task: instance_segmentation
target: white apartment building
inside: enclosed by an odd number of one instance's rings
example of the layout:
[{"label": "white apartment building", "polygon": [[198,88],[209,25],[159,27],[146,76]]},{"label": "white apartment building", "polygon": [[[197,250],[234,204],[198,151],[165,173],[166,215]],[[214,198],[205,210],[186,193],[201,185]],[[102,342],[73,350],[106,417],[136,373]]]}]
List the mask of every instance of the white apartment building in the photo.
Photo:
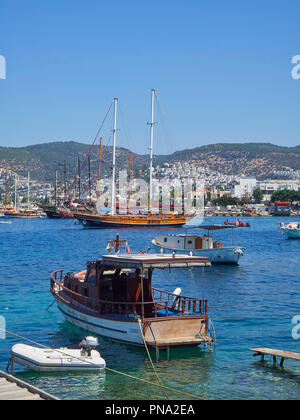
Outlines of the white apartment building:
[{"label": "white apartment building", "polygon": [[243,197],[252,196],[253,192],[257,187],[257,180],[254,178],[248,178],[244,177],[239,179],[236,183],[232,185],[231,191],[231,195],[239,199],[242,199]]}]

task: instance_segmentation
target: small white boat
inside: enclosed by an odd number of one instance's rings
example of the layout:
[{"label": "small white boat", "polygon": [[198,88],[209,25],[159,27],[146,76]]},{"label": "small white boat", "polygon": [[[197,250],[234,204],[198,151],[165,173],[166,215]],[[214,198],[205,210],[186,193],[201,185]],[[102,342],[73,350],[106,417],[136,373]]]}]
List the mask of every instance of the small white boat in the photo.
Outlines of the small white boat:
[{"label": "small white boat", "polygon": [[98,344],[98,340],[93,337],[88,337],[81,342],[81,349],[69,349],[65,348],[55,349],[38,348],[23,344],[17,344],[12,347],[11,352],[12,362],[29,368],[38,371],[84,371],[89,370],[93,371],[103,369],[106,367],[106,362],[101,356],[99,352],[94,349]]},{"label": "small white boat", "polygon": [[280,225],[280,230],[288,236],[288,238],[300,239],[300,222],[296,222],[288,223],[286,226],[283,221]]},{"label": "small white boat", "polygon": [[160,249],[160,253],[169,252],[178,252],[208,258],[211,264],[226,264],[237,265],[240,259],[244,254],[246,248],[242,246],[224,246],[222,241],[215,242],[213,237],[211,236],[209,232],[224,229],[233,229],[238,227],[236,226],[211,225],[207,226],[200,226],[196,228],[207,230],[208,234],[203,236],[192,234],[162,234],[152,240],[152,244]]}]

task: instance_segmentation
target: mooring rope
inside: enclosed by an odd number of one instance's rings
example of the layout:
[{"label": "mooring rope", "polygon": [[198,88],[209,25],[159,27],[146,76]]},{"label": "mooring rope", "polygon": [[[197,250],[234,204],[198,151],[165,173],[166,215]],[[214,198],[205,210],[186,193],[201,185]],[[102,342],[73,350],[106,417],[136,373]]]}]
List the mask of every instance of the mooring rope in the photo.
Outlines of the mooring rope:
[{"label": "mooring rope", "polygon": [[[129,374],[124,373],[111,368],[105,367],[104,369],[110,372],[135,380],[157,387],[182,395],[186,397],[192,398],[200,400],[204,400],[204,399],[195,395],[179,390],[160,384],[152,382],[148,380],[136,377]],[[54,349],[48,346],[46,346],[27,338],[15,333],[9,331],[5,329],[0,328],[0,331],[7,334],[36,345],[43,348],[54,351],[54,350],[63,355],[70,357],[70,354],[64,352],[59,349]],[[71,356],[78,360],[83,360],[80,358],[75,356]],[[92,365],[96,364],[91,361],[86,361]]]},{"label": "mooring rope", "polygon": [[[156,369],[155,368],[154,364],[149,351],[147,343],[146,343],[144,335],[142,330],[141,321],[139,318],[138,321],[139,326],[143,341],[145,348],[147,352],[148,356],[149,359],[155,374],[159,383],[162,384],[161,380]],[[169,397],[165,390],[164,392],[167,399],[169,399]]]}]

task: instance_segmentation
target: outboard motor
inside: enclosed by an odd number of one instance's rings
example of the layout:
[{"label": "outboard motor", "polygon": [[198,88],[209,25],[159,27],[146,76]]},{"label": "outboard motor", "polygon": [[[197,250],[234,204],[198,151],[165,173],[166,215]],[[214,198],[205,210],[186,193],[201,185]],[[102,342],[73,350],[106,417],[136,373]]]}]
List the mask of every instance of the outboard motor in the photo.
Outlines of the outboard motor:
[{"label": "outboard motor", "polygon": [[85,356],[90,357],[91,355],[92,350],[95,350],[99,345],[98,338],[94,337],[85,337],[79,345],[82,349],[81,350],[81,356]]}]

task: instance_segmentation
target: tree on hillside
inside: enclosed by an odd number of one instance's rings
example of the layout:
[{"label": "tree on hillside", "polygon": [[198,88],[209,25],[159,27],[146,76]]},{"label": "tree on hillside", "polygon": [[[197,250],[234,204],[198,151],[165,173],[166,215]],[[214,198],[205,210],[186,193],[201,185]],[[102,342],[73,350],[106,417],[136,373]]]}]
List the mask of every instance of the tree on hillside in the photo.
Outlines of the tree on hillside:
[{"label": "tree on hillside", "polygon": [[300,192],[291,190],[283,189],[285,190],[278,191],[273,194],[271,198],[271,200],[273,203],[277,201],[297,202],[299,202],[300,200]]},{"label": "tree on hillside", "polygon": [[233,206],[234,205],[240,205],[240,200],[237,198],[224,195],[223,197],[212,201],[213,204],[223,207],[225,207],[229,205]]},{"label": "tree on hillside", "polygon": [[264,195],[261,189],[259,188],[258,188],[253,191],[253,196],[257,204],[261,204]]}]

